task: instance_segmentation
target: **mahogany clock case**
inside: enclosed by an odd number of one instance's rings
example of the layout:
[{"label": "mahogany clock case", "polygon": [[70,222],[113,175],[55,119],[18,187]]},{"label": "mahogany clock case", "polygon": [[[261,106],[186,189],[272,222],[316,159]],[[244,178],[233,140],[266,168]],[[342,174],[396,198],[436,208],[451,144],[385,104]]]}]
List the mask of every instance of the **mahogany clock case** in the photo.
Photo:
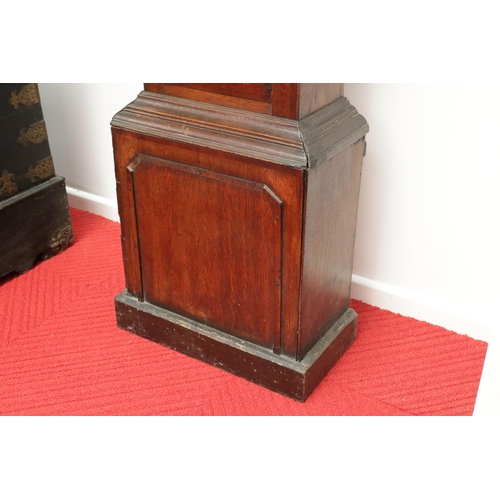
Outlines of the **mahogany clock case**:
[{"label": "mahogany clock case", "polygon": [[303,402],[356,337],[357,314],[349,307],[353,252],[362,159],[365,153],[366,121],[342,95],[342,84],[147,84],[139,96],[111,120],[126,284],[126,290],[115,299],[118,326],[298,400]]}]

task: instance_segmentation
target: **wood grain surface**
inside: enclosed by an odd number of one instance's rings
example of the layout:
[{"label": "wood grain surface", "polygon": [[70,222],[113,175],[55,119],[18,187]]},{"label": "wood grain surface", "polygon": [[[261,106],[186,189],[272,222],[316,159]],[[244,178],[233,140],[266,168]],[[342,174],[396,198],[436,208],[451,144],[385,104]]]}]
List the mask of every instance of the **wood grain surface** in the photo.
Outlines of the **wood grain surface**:
[{"label": "wood grain surface", "polygon": [[166,308],[269,348],[280,349],[282,251],[282,202],[268,186],[201,168],[140,155],[134,171],[134,187],[141,260],[141,270],[145,300]]}]

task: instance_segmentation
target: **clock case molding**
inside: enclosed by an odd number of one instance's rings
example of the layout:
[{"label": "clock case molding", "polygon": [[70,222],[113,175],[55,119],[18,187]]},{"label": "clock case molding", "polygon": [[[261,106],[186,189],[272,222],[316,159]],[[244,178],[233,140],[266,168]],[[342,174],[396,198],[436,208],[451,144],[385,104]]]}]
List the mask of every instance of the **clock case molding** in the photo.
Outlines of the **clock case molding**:
[{"label": "clock case molding", "polygon": [[365,152],[366,121],[344,96],[342,84],[145,84],[145,90],[111,120],[119,212],[121,221],[126,290],[115,299],[118,326],[300,401],[304,401],[356,338],[357,315],[350,307],[351,275],[362,160]]}]

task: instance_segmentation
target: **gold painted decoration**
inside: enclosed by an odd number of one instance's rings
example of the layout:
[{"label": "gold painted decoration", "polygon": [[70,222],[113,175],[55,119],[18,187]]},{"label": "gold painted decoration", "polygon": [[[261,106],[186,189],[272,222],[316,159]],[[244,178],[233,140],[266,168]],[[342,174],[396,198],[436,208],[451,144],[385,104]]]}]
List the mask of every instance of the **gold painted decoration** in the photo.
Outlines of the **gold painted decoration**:
[{"label": "gold painted decoration", "polygon": [[68,226],[63,229],[51,237],[50,248],[54,249],[59,247],[68,245],[73,239],[73,232],[71,226]]},{"label": "gold painted decoration", "polygon": [[20,90],[18,95],[15,91],[12,91],[11,96],[9,103],[17,110],[20,104],[25,106],[29,106],[40,103],[40,98],[37,83],[31,83],[26,85]]},{"label": "gold painted decoration", "polygon": [[10,174],[7,170],[4,170],[1,178],[0,176],[0,184],[1,186],[0,190],[5,197],[9,197],[15,195],[18,191],[17,183],[13,182],[15,177],[14,174]]},{"label": "gold painted decoration", "polygon": [[44,159],[37,163],[36,167],[30,166],[28,172],[25,177],[29,179],[33,183],[37,180],[41,180],[49,177],[54,175],[55,171],[52,156]]},{"label": "gold painted decoration", "polygon": [[30,126],[30,127],[26,132],[26,129],[22,129],[20,132],[20,136],[17,141],[17,142],[22,144],[25,148],[33,144],[37,144],[48,140],[48,136],[46,128],[45,121],[42,120]]}]

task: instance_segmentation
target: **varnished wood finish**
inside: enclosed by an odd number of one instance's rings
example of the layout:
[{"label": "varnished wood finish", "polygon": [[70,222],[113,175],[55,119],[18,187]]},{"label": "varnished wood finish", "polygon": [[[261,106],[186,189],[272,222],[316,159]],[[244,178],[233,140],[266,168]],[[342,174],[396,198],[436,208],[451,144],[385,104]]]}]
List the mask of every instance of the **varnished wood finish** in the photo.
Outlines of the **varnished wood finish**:
[{"label": "varnished wood finish", "polygon": [[299,108],[298,119],[301,119],[324,107],[342,97],[344,92],[344,84],[340,83],[332,84],[301,83],[300,86],[300,104]]},{"label": "varnished wood finish", "polygon": [[149,92],[173,96],[189,100],[224,106],[294,120],[303,118],[343,96],[343,83],[330,84],[307,83],[299,84],[295,83],[267,84],[169,84],[147,83],[144,88]]},{"label": "varnished wood finish", "polygon": [[[226,352],[228,339],[249,347],[252,358],[264,372],[253,378],[241,357],[234,363],[226,353],[221,367],[300,400],[321,378],[300,375],[304,362],[326,342],[331,346],[313,361],[308,373],[326,373],[355,337],[355,313],[349,310],[350,278],[358,193],[366,122],[342,95],[341,84],[303,84],[272,84],[271,99],[273,115],[223,106],[197,99],[196,92],[232,93],[266,100],[265,86],[235,89],[239,84],[227,84],[217,89],[211,84],[190,84],[176,85],[189,93],[191,100],[168,94],[168,84],[146,84],[146,91],[113,118],[112,125],[119,210],[122,223],[123,250],[127,291],[117,299],[118,322],[122,327],[209,362],[215,362],[217,349]],[[277,368],[291,362],[294,382],[269,382]],[[208,329],[214,334],[209,343],[197,334]],[[141,328],[132,319],[134,307],[141,318]],[[209,355],[203,350],[208,344],[215,351]],[[171,318],[184,318],[180,329],[178,321]],[[308,114],[298,121],[299,113]]]},{"label": "varnished wood finish", "polygon": [[114,128],[133,131],[147,136],[201,147],[210,150],[222,151],[300,169],[307,169],[307,158],[297,123],[292,121],[194,101],[188,101],[174,97],[159,95],[143,91],[136,100],[114,117],[112,124]]},{"label": "varnished wood finish", "polygon": [[[297,334],[299,327],[299,313],[297,306],[299,299],[300,275],[297,271],[301,265],[303,175],[301,170],[278,165],[211,149],[207,150],[184,142],[176,142],[135,133],[115,128],[113,132],[114,137],[118,203],[122,232],[124,267],[127,290],[136,297],[142,298],[142,285],[135,201],[133,196],[134,190],[129,167],[139,153],[190,165],[196,165],[205,169],[267,185],[283,203],[283,213],[282,240],[283,244],[282,293],[282,352],[295,357],[297,346]],[[277,157],[281,158],[279,147]]]},{"label": "varnished wood finish", "polygon": [[305,173],[306,192],[305,199],[304,250],[302,276],[300,327],[298,347],[299,359],[303,357],[349,306],[356,222],[362,164],[365,148],[366,121],[345,98],[340,98],[300,121],[299,126],[307,148],[309,168]]},{"label": "varnished wood finish", "polygon": [[299,335],[299,359],[305,355],[328,329],[349,306],[354,247],[354,242],[364,141],[360,141],[307,172],[307,202],[305,218],[304,251],[301,299],[301,327]]},{"label": "varnished wood finish", "polygon": [[200,322],[269,348],[280,349],[282,249],[282,202],[270,188],[263,184],[222,174],[214,171],[140,155],[135,163],[134,182],[144,299],[151,303],[185,315]]},{"label": "varnished wood finish", "polygon": [[[159,84],[146,84],[144,89],[164,94],[181,98],[212,104],[223,106],[270,115],[272,111],[272,102],[266,98],[255,99],[259,96],[258,92],[246,92],[242,89],[233,93],[228,95],[227,84],[216,93],[211,90],[219,84],[162,84],[161,88],[156,87]],[[252,84],[236,84],[231,87],[239,87],[248,86]],[[261,85],[269,85],[267,84],[258,84]]]},{"label": "varnished wood finish", "polygon": [[[119,214],[121,225],[122,253],[123,257],[125,280],[126,287],[129,293],[142,300],[143,296],[143,292],[140,263],[137,221],[136,215],[134,185],[132,170],[127,168],[135,153],[130,156],[130,148],[134,148],[135,144],[133,136],[130,141],[120,141],[120,134],[113,133],[113,144],[115,167],[115,172]],[[123,159],[124,155],[129,160],[124,162]]]},{"label": "varnished wood finish", "polygon": [[272,112],[273,116],[294,120],[298,119],[299,103],[299,84],[281,83],[283,84],[273,84],[273,105]]},{"label": "varnished wood finish", "polygon": [[197,90],[244,99],[270,103],[272,96],[272,84],[260,83],[229,84],[225,83],[223,84],[165,84],[165,88],[175,86]]}]

